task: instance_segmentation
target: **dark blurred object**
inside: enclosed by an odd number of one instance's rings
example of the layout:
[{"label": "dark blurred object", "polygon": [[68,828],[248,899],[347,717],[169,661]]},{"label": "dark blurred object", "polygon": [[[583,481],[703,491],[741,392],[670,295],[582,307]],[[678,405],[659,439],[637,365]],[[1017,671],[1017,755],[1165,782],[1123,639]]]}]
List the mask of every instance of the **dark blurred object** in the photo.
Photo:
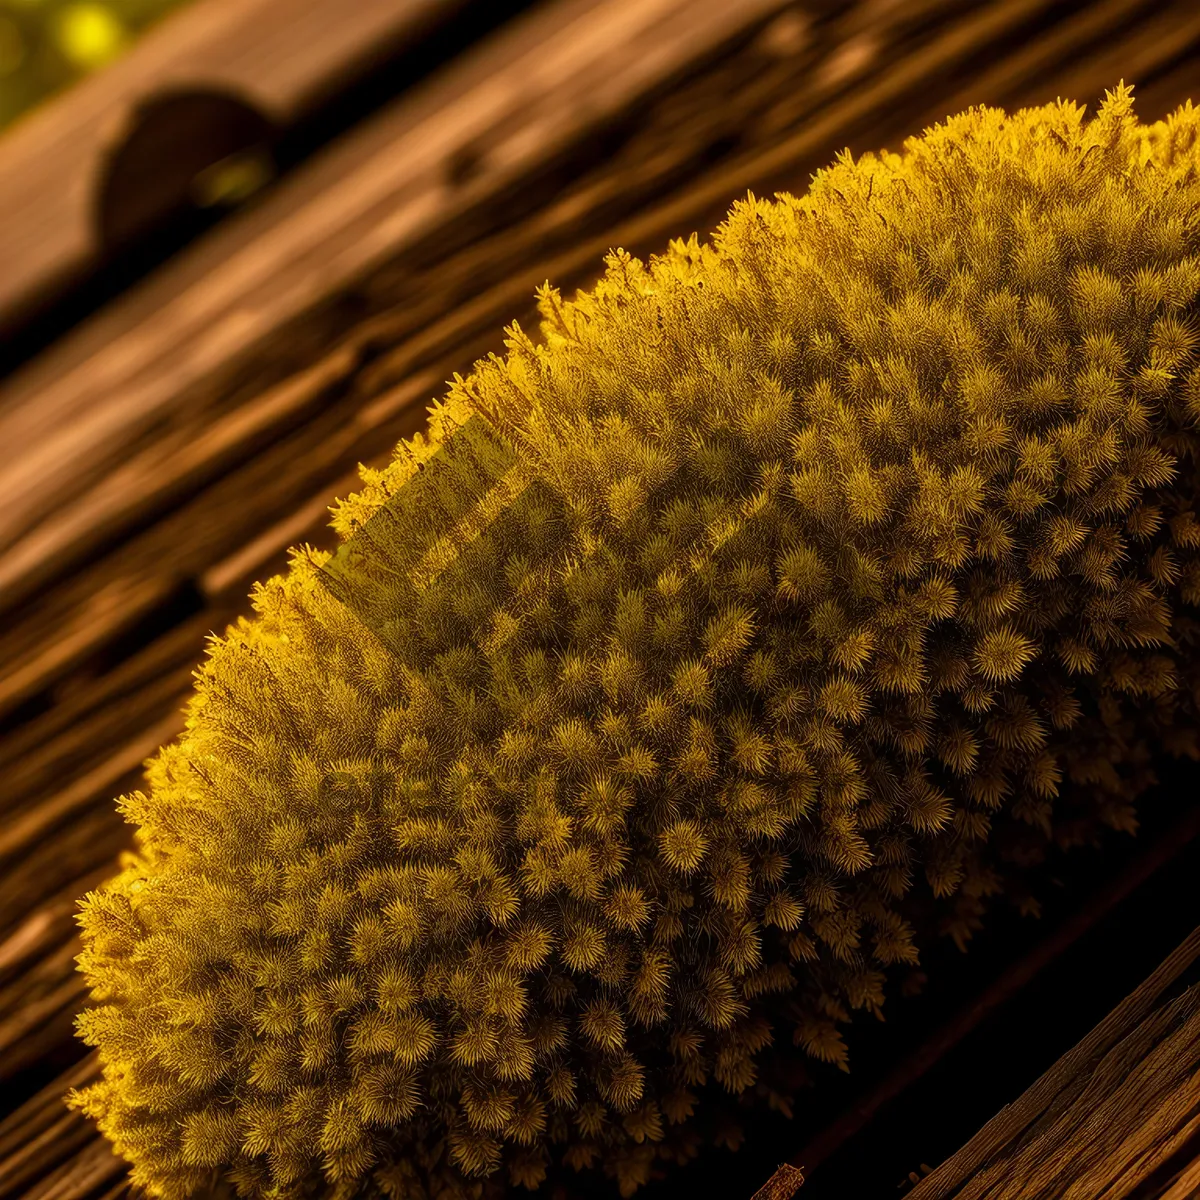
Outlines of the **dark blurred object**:
[{"label": "dark blurred object", "polygon": [[[478,36],[529,5],[528,0],[193,0],[103,70],[86,77],[0,133],[0,336],[9,339],[7,368],[48,340],[45,330],[29,339],[29,326],[48,306],[108,264],[117,263],[118,288],[101,289],[104,301],[135,276],[130,267],[153,264],[211,224],[220,211],[240,205],[299,157],[399,92]],[[52,0],[6,0],[20,5],[30,23],[38,13],[47,29],[71,30],[82,48],[87,36],[115,52],[127,39],[110,28],[115,12],[94,3],[59,4]],[[7,37],[15,44],[20,32],[0,8],[0,71]]]},{"label": "dark blurred object", "polygon": [[278,137],[278,128],[257,109],[233,95],[210,91],[190,90],[156,94],[130,110],[114,149],[108,156],[96,200],[95,229],[102,253],[115,253],[127,247],[189,203],[205,208],[223,204],[236,205],[267,183],[275,173],[272,147]]}]

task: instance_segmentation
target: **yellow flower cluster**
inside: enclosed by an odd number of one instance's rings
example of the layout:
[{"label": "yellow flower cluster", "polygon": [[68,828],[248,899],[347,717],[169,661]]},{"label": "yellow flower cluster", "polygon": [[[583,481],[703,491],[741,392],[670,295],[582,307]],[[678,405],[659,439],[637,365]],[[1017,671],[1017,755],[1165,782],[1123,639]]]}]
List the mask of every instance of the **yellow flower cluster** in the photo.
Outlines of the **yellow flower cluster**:
[{"label": "yellow flower cluster", "polygon": [[975,108],[906,142],[906,153],[839,157],[804,196],[739,202],[710,244],[676,241],[648,267],[618,249],[594,289],[566,303],[549,284],[539,292],[543,345],[511,326],[507,347],[455,381],[428,426],[336,509],[337,554],[306,548],[252,596],[255,613],[212,641],[182,735],[148,765],[148,789],[120,801],[139,838],[120,875],[84,899],[82,967],[97,1001],[78,1021],[105,1074],[70,1102],[95,1118],[151,1195],[178,1200],[224,1176],[243,1197],[476,1197],[540,1183],[551,1164],[607,1171],[628,1195],[660,1164],[694,1155],[719,1091],[789,1103],[764,1050],[776,1037],[844,1066],[839,1023],[882,1004],[887,973],[913,963],[930,912],[963,943],[994,896],[1046,847],[1132,826],[1153,751],[1196,755],[1200,557],[1196,455],[1200,416],[1197,116],[1190,104],[1144,128],[1122,83],[1089,124],[1071,102],[1015,113]]}]

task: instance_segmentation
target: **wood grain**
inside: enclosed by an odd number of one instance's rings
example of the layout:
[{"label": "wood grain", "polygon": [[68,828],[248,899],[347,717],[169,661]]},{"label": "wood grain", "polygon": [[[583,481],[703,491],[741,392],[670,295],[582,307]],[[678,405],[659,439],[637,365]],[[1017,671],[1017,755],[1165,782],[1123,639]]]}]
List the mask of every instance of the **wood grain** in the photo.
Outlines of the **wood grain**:
[{"label": "wood grain", "polygon": [[775,1172],[761,1188],[755,1192],[751,1200],[790,1200],[805,1181],[803,1172],[790,1164],[784,1163],[779,1166]]},{"label": "wood grain", "polygon": [[960,1012],[944,1023],[857,1103],[824,1127],[792,1160],[811,1175],[831,1154],[867,1125],[890,1102],[894,1102],[974,1030],[1036,980],[1061,955],[1152,876],[1166,867],[1186,846],[1200,836],[1200,808],[1193,808],[1156,842],[1146,847],[1135,859],[1047,937],[1042,939]]},{"label": "wood grain", "polygon": [[1177,1186],[1183,1174],[1159,1187],[1153,1178],[1157,1169],[1200,1134],[1200,928],[1196,929],[1146,981],[1013,1103],[1005,1107],[965,1146],[908,1192],[908,1200],[1122,1200],[1133,1195],[1164,1196]]},{"label": "wood grain", "polygon": [[0,1122],[0,1198],[20,1195],[24,1187],[38,1178],[48,1176],[80,1149],[94,1143],[89,1122],[79,1114],[67,1110],[62,1103],[63,1094],[70,1087],[84,1087],[100,1078],[98,1052],[93,1051],[33,1097],[19,1110]]},{"label": "wood grain", "polygon": [[[324,154],[298,180],[287,179],[253,211],[236,216],[219,253],[207,252],[208,270],[185,286],[170,271],[145,290],[156,293],[154,308],[122,336],[108,336],[71,369],[56,374],[44,363],[0,387],[0,442],[15,459],[0,478],[0,601],[6,608],[29,596],[52,569],[162,504],[164,489],[187,487],[219,469],[223,447],[219,414],[197,400],[193,386],[219,365],[226,372],[267,333],[344,287],[358,272],[416,242],[484,192],[493,193],[613,114],[631,106],[754,21],[782,8],[781,0],[747,0],[734,7],[721,0],[570,0],[522,21],[399,101],[346,144]],[[456,187],[447,180],[449,161],[467,149],[485,156],[490,168]],[[278,427],[278,398],[255,406],[261,436]],[[198,425],[214,429],[209,447],[192,448]],[[145,494],[146,471],[155,471],[154,495]],[[154,447],[130,460],[131,448]]]},{"label": "wood grain", "polygon": [[[16,122],[0,141],[0,329],[18,313],[84,273],[101,255],[96,218],[107,161],[136,128],[140,112],[155,100],[183,90],[236,98],[275,129],[283,130],[381,57],[428,36],[461,13],[467,0],[284,0],[200,0],[172,14],[145,34],[117,64],[85,79]],[[187,157],[186,144],[176,154]]]}]

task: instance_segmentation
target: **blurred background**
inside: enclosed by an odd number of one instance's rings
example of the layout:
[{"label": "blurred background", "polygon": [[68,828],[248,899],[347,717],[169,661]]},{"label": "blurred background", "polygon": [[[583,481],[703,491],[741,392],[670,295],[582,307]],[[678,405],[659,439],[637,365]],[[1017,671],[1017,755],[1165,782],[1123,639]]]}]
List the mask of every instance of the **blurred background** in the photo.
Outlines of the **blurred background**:
[{"label": "blurred background", "polygon": [[191,0],[4,0],[0,5],[0,132],[23,113],[86,74],[113,61],[161,17]]}]

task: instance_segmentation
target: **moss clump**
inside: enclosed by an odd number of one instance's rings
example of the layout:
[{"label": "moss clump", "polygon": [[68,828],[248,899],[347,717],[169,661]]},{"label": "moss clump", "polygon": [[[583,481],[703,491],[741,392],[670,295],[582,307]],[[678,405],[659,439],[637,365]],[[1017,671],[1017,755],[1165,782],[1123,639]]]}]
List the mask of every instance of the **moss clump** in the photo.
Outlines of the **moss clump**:
[{"label": "moss clump", "polygon": [[1123,84],[1089,124],[1070,102],[1016,113],[974,108],[890,154],[839,159],[803,197],[739,203],[708,245],[677,241],[648,268],[619,250],[593,290],[566,304],[549,285],[539,293],[543,346],[512,326],[505,359],[493,355],[431,408],[430,424],[335,512],[337,555],[304,547],[207,654],[183,734],[148,764],[148,789],[120,801],[139,838],[123,872],[83,901],[84,970],[98,1002],[78,1023],[103,1060],[105,1078],[70,1101],[94,1117],[153,1195],[182,1198],[222,1174],[244,1196],[470,1196],[541,1180],[551,1159],[610,1172],[627,1194],[661,1161],[688,1157],[720,1090],[787,1106],[786,1086],[763,1051],[775,1037],[844,1066],[840,1021],[883,1003],[886,976],[916,962],[922,911],[965,942],[985,905],[1048,846],[1088,839],[1102,824],[1130,831],[1152,749],[1196,755],[1200,523],[1196,520],[1198,219],[1194,109],[1142,128]]}]

